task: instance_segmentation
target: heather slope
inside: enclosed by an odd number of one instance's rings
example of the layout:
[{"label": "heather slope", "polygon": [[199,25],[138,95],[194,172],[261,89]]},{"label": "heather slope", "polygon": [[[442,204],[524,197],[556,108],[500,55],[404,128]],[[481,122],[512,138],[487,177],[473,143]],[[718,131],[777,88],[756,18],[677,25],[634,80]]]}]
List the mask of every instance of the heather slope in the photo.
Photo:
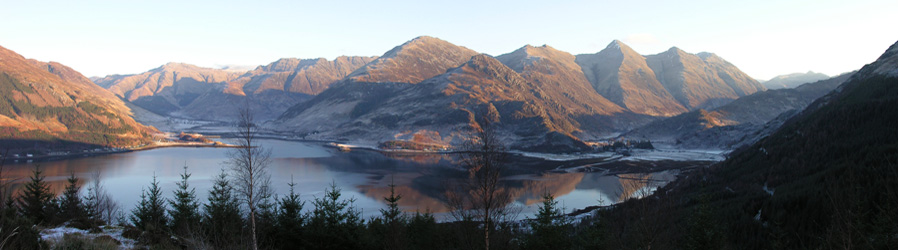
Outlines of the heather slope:
[{"label": "heather slope", "polygon": [[46,63],[27,59],[10,50],[0,47],[0,114],[0,139],[7,148],[20,151],[103,146],[108,147],[134,146],[148,142],[152,129],[135,122],[130,116],[130,109],[112,93],[95,85],[75,70],[55,62]]}]

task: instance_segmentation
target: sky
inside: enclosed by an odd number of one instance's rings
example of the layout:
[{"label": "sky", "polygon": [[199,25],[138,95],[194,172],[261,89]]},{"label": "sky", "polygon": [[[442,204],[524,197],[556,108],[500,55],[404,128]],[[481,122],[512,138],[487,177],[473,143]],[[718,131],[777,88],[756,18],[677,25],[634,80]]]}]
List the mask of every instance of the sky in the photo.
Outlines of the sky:
[{"label": "sky", "polygon": [[857,69],[874,60],[898,39],[898,15],[894,14],[898,1],[845,0],[781,1],[551,1],[392,1],[388,0],[370,1],[228,1],[143,0],[127,1],[40,1],[0,0],[0,45],[29,58],[63,63],[88,76],[141,73],[169,62],[182,62],[207,67],[264,65],[281,58],[333,58],[343,55],[378,56],[398,45],[421,35],[433,36],[479,52],[497,56],[527,45],[546,45],[574,54],[596,53],[617,38],[643,55],[656,54],[675,46],[691,53],[714,52],[756,79],[765,80],[781,74],[812,71],[835,75]]}]

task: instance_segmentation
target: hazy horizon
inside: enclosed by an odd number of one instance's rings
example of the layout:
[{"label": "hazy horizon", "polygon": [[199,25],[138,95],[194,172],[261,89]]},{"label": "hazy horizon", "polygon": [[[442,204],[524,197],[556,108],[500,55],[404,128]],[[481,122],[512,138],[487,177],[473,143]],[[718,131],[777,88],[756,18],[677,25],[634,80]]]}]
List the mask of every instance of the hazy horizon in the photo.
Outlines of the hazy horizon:
[{"label": "hazy horizon", "polygon": [[418,36],[431,36],[493,56],[511,52],[527,44],[538,46],[545,44],[572,54],[591,54],[600,51],[613,40],[621,40],[643,55],[660,53],[674,46],[691,53],[707,52],[716,53],[756,79],[766,80],[778,75],[809,71],[820,72],[831,76],[857,69],[874,60],[898,38],[898,34],[889,33],[890,12],[898,3],[881,1],[839,2],[779,1],[742,3],[694,2],[685,3],[655,2],[632,3],[577,1],[551,4],[515,1],[488,2],[462,1],[452,5],[398,1],[348,3],[268,1],[245,4],[227,1],[182,3],[173,1],[147,3],[103,2],[35,2],[18,1],[5,3],[0,12],[0,22],[10,24],[0,27],[0,45],[30,58],[63,63],[89,76],[141,73],[169,62],[180,62],[206,67],[266,65],[280,58],[335,58],[339,56],[379,56],[392,48]]}]

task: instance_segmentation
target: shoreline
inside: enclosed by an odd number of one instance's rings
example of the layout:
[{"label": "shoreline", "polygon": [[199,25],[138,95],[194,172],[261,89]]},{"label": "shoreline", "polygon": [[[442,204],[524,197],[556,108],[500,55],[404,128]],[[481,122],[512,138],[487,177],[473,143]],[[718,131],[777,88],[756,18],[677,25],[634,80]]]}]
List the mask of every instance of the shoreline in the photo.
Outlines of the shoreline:
[{"label": "shoreline", "polygon": [[3,163],[27,163],[53,161],[60,160],[73,159],[97,156],[142,151],[164,148],[178,147],[191,148],[235,148],[239,146],[228,144],[224,144],[188,142],[167,142],[163,144],[156,143],[136,148],[115,148],[110,150],[92,151],[63,154],[35,155],[37,156],[28,157],[8,158],[2,159]]}]

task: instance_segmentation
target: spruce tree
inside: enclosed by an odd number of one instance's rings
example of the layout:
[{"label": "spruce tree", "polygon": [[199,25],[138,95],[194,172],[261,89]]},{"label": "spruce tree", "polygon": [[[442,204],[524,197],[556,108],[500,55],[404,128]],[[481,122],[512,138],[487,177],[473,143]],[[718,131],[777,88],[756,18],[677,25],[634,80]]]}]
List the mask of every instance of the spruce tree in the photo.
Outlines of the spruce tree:
[{"label": "spruce tree", "polygon": [[134,226],[144,231],[148,237],[141,239],[145,243],[154,244],[162,241],[167,231],[167,226],[166,207],[165,200],[162,196],[162,192],[158,185],[155,174],[149,189],[143,191],[140,202],[132,212],[131,221]]},{"label": "spruce tree", "polygon": [[199,227],[200,220],[199,205],[195,192],[195,188],[190,188],[188,181],[191,174],[187,172],[187,166],[184,166],[184,173],[180,174],[181,181],[177,183],[177,189],[173,193],[174,198],[168,201],[172,208],[168,211],[171,218],[171,228],[174,233],[182,236],[186,235]]},{"label": "spruce tree", "polygon": [[299,195],[295,193],[294,187],[296,183],[292,181],[288,184],[290,188],[289,194],[285,196],[278,201],[279,208],[277,214],[277,229],[278,237],[276,241],[282,249],[298,249],[302,247],[303,229],[306,222],[306,217],[302,212],[305,202],[301,200]]},{"label": "spruce tree", "polygon": [[239,202],[233,192],[233,188],[230,183],[226,172],[222,171],[215,179],[212,189],[209,194],[208,203],[204,205],[205,211],[205,215],[203,219],[203,223],[207,231],[207,235],[215,248],[232,248],[241,241],[240,236],[243,230],[243,221],[239,206]]},{"label": "spruce tree", "polygon": [[310,244],[313,249],[357,249],[362,248],[360,240],[362,228],[364,222],[361,218],[360,212],[352,206],[354,199],[345,200],[341,200],[341,190],[337,188],[335,183],[332,183],[329,189],[325,189],[325,197],[315,198],[313,202],[314,208],[308,227],[316,229],[307,231],[310,236]]},{"label": "spruce tree", "polygon": [[[383,225],[378,225],[378,226],[382,232],[380,233],[383,238],[383,247],[386,249],[406,249],[405,230],[408,224],[408,219],[401,210],[398,203],[402,196],[395,193],[395,184],[391,183],[389,186],[391,191],[390,196],[384,198],[388,207],[385,209],[380,209],[381,214],[381,218]],[[369,223],[372,224],[380,224],[378,223]]]},{"label": "spruce tree", "polygon": [[532,231],[525,239],[524,244],[524,249],[569,249],[573,247],[570,238],[570,229],[571,223],[564,215],[561,209],[557,207],[557,202],[552,194],[546,193],[543,197],[543,201],[535,218],[528,222]]},{"label": "spruce tree", "polygon": [[64,191],[59,200],[59,217],[62,221],[77,220],[84,219],[86,216],[86,211],[81,196],[79,195],[81,187],[78,184],[78,179],[73,173],[67,180],[68,183]]},{"label": "spruce tree", "polygon": [[437,249],[445,245],[447,245],[440,241],[446,237],[445,233],[441,231],[433,214],[428,211],[423,213],[417,212],[412,216],[410,216],[407,229],[409,242],[409,249]]},{"label": "spruce tree", "polygon": [[24,187],[22,194],[18,201],[18,206],[22,215],[36,224],[46,223],[47,215],[45,212],[54,195],[50,191],[48,183],[44,182],[44,177],[38,165],[36,164],[29,181]]},{"label": "spruce tree", "polygon": [[388,207],[387,209],[380,209],[383,218],[385,223],[389,225],[396,224],[405,224],[407,221],[407,219],[399,208],[398,202],[403,197],[399,194],[396,194],[395,189],[395,184],[391,183],[389,186],[391,192],[389,197],[384,197],[384,199],[387,203]]}]

